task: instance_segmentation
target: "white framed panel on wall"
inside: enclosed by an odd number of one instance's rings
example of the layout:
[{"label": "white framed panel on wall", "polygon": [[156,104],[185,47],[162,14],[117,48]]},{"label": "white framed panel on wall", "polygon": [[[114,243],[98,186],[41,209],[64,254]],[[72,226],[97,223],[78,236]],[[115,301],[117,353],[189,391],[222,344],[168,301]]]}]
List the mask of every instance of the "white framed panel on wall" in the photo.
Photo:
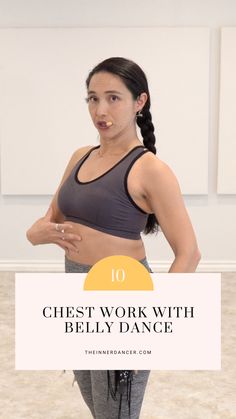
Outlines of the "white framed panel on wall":
[{"label": "white framed panel on wall", "polygon": [[81,146],[89,144],[94,145],[98,143],[97,133],[91,122],[84,99],[86,95],[85,80],[88,73],[99,61],[111,56],[123,56],[137,62],[144,70],[148,78],[151,96],[153,121],[156,128],[158,156],[169,164],[176,174],[184,194],[207,194],[208,149],[209,35],[209,28],[165,28],[112,28],[0,29],[0,131],[2,147],[1,154],[1,193],[11,195],[50,195],[54,193],[63,173],[66,164],[73,151]]},{"label": "white framed panel on wall", "polygon": [[217,192],[220,194],[236,194],[236,166],[235,162],[236,150],[236,78],[236,27],[221,28],[221,57],[220,80],[220,105],[219,128],[218,164]]}]

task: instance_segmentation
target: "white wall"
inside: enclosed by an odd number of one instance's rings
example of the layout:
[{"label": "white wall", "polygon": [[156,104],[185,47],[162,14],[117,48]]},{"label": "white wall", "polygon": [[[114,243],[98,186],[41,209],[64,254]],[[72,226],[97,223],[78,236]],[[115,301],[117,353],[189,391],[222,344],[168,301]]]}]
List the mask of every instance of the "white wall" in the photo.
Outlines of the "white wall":
[{"label": "white wall", "polygon": [[[85,79],[93,65],[110,56],[122,56],[131,58],[144,69],[148,79],[152,105],[151,110],[153,123],[157,130],[157,155],[173,168],[185,194],[206,194],[208,190],[208,142],[209,52],[209,28],[136,28],[16,28],[0,29],[0,110],[2,141],[1,166],[2,170],[1,189],[3,195],[52,195],[57,187],[62,171],[74,150],[85,145],[97,143],[97,131],[93,125],[84,99],[86,95]],[[102,48],[94,48],[94,39]],[[201,171],[199,171],[199,161],[201,161]]]},{"label": "white wall", "polygon": [[235,164],[236,146],[236,114],[235,110],[236,96],[236,80],[235,76],[236,72],[236,27],[230,28],[228,27],[221,30],[221,41],[220,86],[220,109],[219,130],[218,165],[217,190],[219,194],[231,194],[236,195],[236,168]]},{"label": "white wall", "polygon": [[[235,220],[236,200],[236,195],[217,195],[217,182],[218,138],[219,110],[220,42],[220,28],[224,26],[236,26],[236,1],[201,0],[143,1],[135,0],[112,2],[107,0],[93,1],[62,1],[58,0],[50,1],[18,1],[0,0],[0,27],[90,27],[97,26],[101,27],[180,26],[205,26],[210,28],[210,85],[209,92],[208,195],[183,196],[195,230],[202,255],[202,259],[199,270],[217,271],[236,270],[236,253],[235,248],[236,224]],[[52,196],[32,196],[26,195],[16,196],[6,196],[0,195],[0,207],[1,217],[0,266],[4,269],[37,269],[40,265],[42,269],[56,269],[62,267],[63,255],[62,251],[52,246],[41,246],[33,247],[25,240],[25,231],[36,219],[44,214]],[[172,252],[161,234],[157,238],[151,237],[145,238],[148,258],[161,270],[166,269],[173,257]],[[1,122],[0,124],[0,141],[1,139]],[[199,160],[199,171],[202,164]]]}]

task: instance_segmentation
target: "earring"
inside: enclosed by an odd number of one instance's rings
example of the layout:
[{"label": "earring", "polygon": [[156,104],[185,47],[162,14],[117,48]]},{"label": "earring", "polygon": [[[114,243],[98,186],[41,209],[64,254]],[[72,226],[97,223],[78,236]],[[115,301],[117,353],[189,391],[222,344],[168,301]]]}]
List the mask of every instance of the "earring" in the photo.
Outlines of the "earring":
[{"label": "earring", "polygon": [[139,110],[136,115],[136,118],[141,117],[143,117],[143,113],[142,115],[141,110]]}]

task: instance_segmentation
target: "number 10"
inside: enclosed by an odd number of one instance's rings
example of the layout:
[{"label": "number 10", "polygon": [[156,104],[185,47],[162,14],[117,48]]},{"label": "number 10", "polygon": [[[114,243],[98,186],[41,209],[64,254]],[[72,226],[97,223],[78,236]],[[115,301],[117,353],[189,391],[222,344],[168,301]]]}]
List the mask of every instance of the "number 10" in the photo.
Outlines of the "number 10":
[{"label": "number 10", "polygon": [[116,281],[123,282],[125,279],[125,273],[124,269],[114,269],[113,267],[112,272],[112,281],[113,283],[116,279]]}]

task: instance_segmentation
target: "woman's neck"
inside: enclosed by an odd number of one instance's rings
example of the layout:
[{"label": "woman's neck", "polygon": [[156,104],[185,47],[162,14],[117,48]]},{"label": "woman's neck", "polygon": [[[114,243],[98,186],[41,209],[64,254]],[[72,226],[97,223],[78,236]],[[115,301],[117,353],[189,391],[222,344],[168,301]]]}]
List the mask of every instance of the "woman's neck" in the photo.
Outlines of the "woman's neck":
[{"label": "woman's neck", "polygon": [[139,145],[143,145],[138,138],[137,139],[133,139],[133,141],[119,144],[113,144],[115,143],[110,144],[104,143],[100,140],[100,146],[98,149],[98,154],[100,157],[107,156],[119,156],[128,152],[134,147]]},{"label": "woman's neck", "polygon": [[139,139],[137,135],[137,131],[129,134],[128,136],[127,134],[118,138],[113,137],[111,138],[104,137],[100,136],[100,146],[98,150],[100,156],[119,155],[126,153],[134,147],[138,145],[143,145],[141,141]]}]

